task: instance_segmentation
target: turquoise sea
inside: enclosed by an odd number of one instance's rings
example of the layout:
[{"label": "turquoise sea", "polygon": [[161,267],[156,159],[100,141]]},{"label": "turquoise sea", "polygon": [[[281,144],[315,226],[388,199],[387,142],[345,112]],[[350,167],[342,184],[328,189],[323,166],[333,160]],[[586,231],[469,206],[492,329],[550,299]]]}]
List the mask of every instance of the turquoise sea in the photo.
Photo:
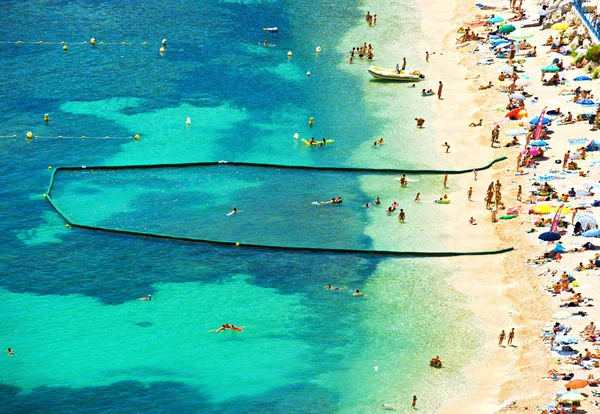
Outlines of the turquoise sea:
[{"label": "turquoise sea", "polygon": [[[0,36],[0,65],[3,69],[0,91],[0,246],[0,347],[14,349],[16,357],[0,357],[0,411],[15,413],[288,413],[372,413],[391,403],[400,412],[409,412],[412,395],[418,395],[420,412],[432,413],[461,386],[461,371],[479,346],[472,315],[465,309],[466,299],[450,288],[448,279],[458,268],[450,259],[386,258],[378,256],[256,250],[142,238],[69,228],[43,198],[53,166],[173,163],[223,160],[299,165],[383,168],[437,168],[445,162],[427,129],[416,130],[413,119],[423,113],[435,120],[434,102],[405,85],[373,82],[366,71],[367,62],[347,63],[351,47],[372,42],[377,66],[392,67],[406,55],[410,66],[427,69],[421,52],[427,48],[414,0],[390,4],[349,0],[248,1],[68,1],[5,1]],[[401,190],[395,175],[279,170],[221,165],[203,168],[59,173],[53,197],[73,220],[125,229],[236,241],[295,246],[401,250],[449,250],[451,236],[443,225],[448,215],[431,203],[412,203],[416,191],[429,201],[442,193],[440,176],[414,176],[408,188]],[[403,225],[383,211],[394,200],[407,210],[408,220]],[[293,137],[296,132],[301,138],[334,139],[335,143],[322,148],[307,147]],[[245,327],[243,332],[208,333],[225,322]],[[428,360],[436,354],[449,362],[443,370],[429,369]],[[378,14],[378,25],[370,28],[363,18],[367,10]],[[341,206],[311,204],[336,196],[345,198]],[[384,206],[372,209],[362,207],[379,195]],[[349,289],[331,292],[322,288],[329,283]],[[265,33],[262,27],[278,26],[279,34]],[[359,289],[369,296],[352,298],[352,289]],[[225,216],[234,206],[243,211],[236,216]],[[168,41],[165,54],[159,53],[162,38]],[[371,146],[378,137],[386,138],[383,146]],[[27,143],[26,132],[40,137]],[[139,133],[140,141],[126,139]],[[152,301],[136,300],[150,294]],[[433,80],[421,84],[433,88]]]}]

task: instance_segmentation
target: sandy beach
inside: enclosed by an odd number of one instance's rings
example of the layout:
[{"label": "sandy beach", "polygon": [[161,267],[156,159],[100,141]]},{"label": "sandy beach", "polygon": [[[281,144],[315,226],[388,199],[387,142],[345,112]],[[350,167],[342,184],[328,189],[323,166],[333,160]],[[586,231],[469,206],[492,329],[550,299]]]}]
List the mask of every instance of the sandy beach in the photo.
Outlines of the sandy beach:
[{"label": "sandy beach", "polygon": [[[593,171],[586,177],[580,177],[578,171],[588,171],[590,163],[599,158],[591,151],[572,174],[563,173],[558,162],[566,151],[574,152],[582,145],[569,145],[569,139],[595,136],[586,120],[568,125],[551,124],[548,130],[553,131],[545,159],[533,168],[523,168],[525,175],[516,175],[517,155],[525,148],[524,139],[515,148],[503,146],[512,139],[504,131],[520,128],[519,121],[500,122],[500,143],[490,147],[490,134],[495,123],[502,121],[506,111],[497,109],[507,104],[509,97],[499,89],[509,85],[510,81],[499,82],[498,75],[506,60],[497,58],[492,65],[477,65],[483,51],[489,51],[489,44],[473,42],[463,47],[457,47],[458,30],[465,20],[494,13],[507,19],[515,15],[509,10],[480,10],[470,1],[443,2],[436,0],[424,0],[420,3],[424,31],[441,42],[431,44],[431,64],[435,80],[444,80],[444,94],[437,107],[443,120],[435,127],[438,143],[448,142],[452,148],[447,160],[455,165],[476,164],[482,160],[506,156],[509,160],[478,174],[477,181],[467,176],[452,177],[450,195],[459,214],[453,224],[456,245],[460,246],[462,240],[476,238],[487,246],[512,246],[516,250],[504,256],[454,259],[462,271],[453,280],[454,287],[471,298],[470,309],[476,315],[484,346],[479,355],[474,355],[473,362],[464,372],[471,385],[470,389],[458,390],[456,398],[445,403],[439,413],[470,413],[542,411],[547,404],[556,405],[557,393],[566,392],[565,381],[548,379],[547,371],[554,369],[563,373],[574,373],[574,379],[587,379],[590,374],[598,377],[599,369],[583,370],[580,364],[565,364],[565,357],[550,351],[548,342],[541,339],[542,328],[554,325],[553,314],[561,310],[586,311],[587,317],[571,317],[562,323],[572,329],[576,337],[590,321],[597,321],[600,313],[596,307],[559,308],[577,291],[587,298],[600,288],[600,283],[593,275],[594,271],[573,272],[579,263],[587,264],[594,256],[593,252],[563,254],[562,260],[526,267],[527,260],[543,254],[547,244],[538,240],[538,234],[551,229],[533,225],[540,215],[527,213],[534,206],[525,202],[537,175],[548,174],[557,178],[552,183],[560,196],[573,187],[579,189],[598,180]],[[526,31],[533,35],[526,41],[537,48],[537,57],[524,58],[518,65],[519,75],[526,74],[532,81],[525,89],[530,95],[526,102],[527,117],[522,120],[528,128],[530,118],[540,114],[544,107],[577,113],[581,106],[572,102],[572,96],[558,96],[561,89],[594,89],[596,82],[572,82],[574,77],[587,74],[582,68],[559,72],[568,82],[555,86],[545,86],[540,80],[540,68],[550,64],[557,54],[547,54],[550,48],[542,46],[548,37],[559,35],[558,31],[537,27]],[[493,223],[483,200],[489,183],[498,180],[502,183],[502,196],[506,208],[522,207],[518,217]],[[560,268],[575,273],[575,289],[553,296],[546,289],[561,275]],[[574,231],[571,225],[561,239],[565,246],[579,245],[596,239],[570,236]],[[498,336],[503,329],[508,334],[513,327],[516,333],[513,346],[498,346]],[[581,403],[580,410],[589,410],[594,400],[591,387],[587,387],[580,391],[588,399]],[[565,205],[589,205],[595,196],[571,198]],[[592,343],[579,338],[579,344],[572,346],[585,355],[584,348],[596,353]],[[537,5],[527,3],[522,6],[534,17]],[[519,184],[523,189],[523,203],[515,200]],[[483,127],[469,128],[467,124],[483,119]],[[466,190],[473,186],[473,202],[467,202]],[[566,67],[570,66],[573,58],[561,55]],[[467,224],[470,217],[477,219],[477,227]],[[473,27],[474,32],[484,33],[484,26]],[[485,90],[478,89],[492,81],[493,87]],[[559,205],[558,200],[551,200],[546,204]],[[515,22],[515,27],[520,28],[522,22]],[[461,191],[453,193],[456,184]],[[571,221],[571,213],[564,219]]]}]

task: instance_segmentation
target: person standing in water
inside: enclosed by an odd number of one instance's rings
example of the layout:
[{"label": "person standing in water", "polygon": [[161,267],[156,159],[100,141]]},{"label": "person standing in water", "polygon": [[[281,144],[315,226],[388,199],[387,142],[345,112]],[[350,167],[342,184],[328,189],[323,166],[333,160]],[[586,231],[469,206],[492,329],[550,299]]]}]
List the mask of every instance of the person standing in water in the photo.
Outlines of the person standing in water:
[{"label": "person standing in water", "polygon": [[404,209],[400,209],[399,216],[398,214],[398,219],[400,223],[404,223],[405,219],[405,214],[403,210]]},{"label": "person standing in water", "polygon": [[420,201],[420,193],[419,191],[416,195],[415,199],[413,200],[416,202]]},{"label": "person standing in water", "polygon": [[416,409],[417,400],[417,396],[415,395],[414,394],[412,401],[412,406],[410,406],[414,409]]}]

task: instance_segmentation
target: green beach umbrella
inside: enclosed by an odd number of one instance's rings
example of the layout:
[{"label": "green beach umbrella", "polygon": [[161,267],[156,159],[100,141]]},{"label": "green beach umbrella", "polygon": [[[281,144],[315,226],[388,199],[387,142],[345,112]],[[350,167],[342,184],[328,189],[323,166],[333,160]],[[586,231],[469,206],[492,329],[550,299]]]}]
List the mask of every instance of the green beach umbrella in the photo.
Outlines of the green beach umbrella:
[{"label": "green beach umbrella", "polygon": [[510,24],[506,24],[502,26],[501,26],[499,30],[499,32],[503,34],[510,33],[516,30],[515,26]]},{"label": "green beach umbrella", "polygon": [[541,71],[545,73],[552,72],[559,72],[560,70],[561,69],[557,66],[553,64],[549,64],[551,65],[546,66],[541,69]]},{"label": "green beach umbrella", "polygon": [[518,40],[531,38],[531,37],[535,36],[531,33],[527,33],[529,34],[524,34],[514,35],[508,36],[512,39]]}]

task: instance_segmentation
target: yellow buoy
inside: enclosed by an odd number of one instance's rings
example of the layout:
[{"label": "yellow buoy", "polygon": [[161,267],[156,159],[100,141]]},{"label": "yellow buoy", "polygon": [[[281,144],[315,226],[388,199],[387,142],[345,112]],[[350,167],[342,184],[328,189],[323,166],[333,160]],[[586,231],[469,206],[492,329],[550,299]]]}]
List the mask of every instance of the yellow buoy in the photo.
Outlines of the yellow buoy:
[{"label": "yellow buoy", "polygon": [[91,38],[90,40],[90,44],[93,46],[97,45],[96,44],[96,40],[95,38]]},{"label": "yellow buoy", "polygon": [[47,198],[47,194],[43,194],[43,198]]},{"label": "yellow buoy", "polygon": [[146,45],[147,45],[147,42],[144,42],[141,44]]},{"label": "yellow buoy", "polygon": [[320,53],[321,52],[321,48],[322,47],[318,46],[316,48],[316,53]]},{"label": "yellow buoy", "polygon": [[45,114],[44,116],[44,120],[45,122],[49,122],[50,119],[49,114]]},{"label": "yellow buoy", "polygon": [[70,228],[70,224],[69,226],[68,222],[65,226],[66,228]]},{"label": "yellow buoy", "polygon": [[289,50],[287,54],[288,58],[292,57],[292,52],[290,51]]},{"label": "yellow buoy", "polygon": [[62,136],[58,136],[59,140],[60,139],[64,138]]},{"label": "yellow buoy", "polygon": [[66,43],[63,41],[59,43],[61,43],[61,44],[65,45]]},{"label": "yellow buoy", "polygon": [[84,135],[80,138],[84,139],[87,137]]},{"label": "yellow buoy", "polygon": [[135,140],[140,140],[140,136],[141,135],[137,134],[134,136]]},{"label": "yellow buoy", "polygon": [[109,138],[109,136],[104,137],[108,140]]},{"label": "yellow buoy", "polygon": [[312,126],[314,123],[314,118],[311,117],[309,120],[308,124],[309,122],[309,126],[310,125]]},{"label": "yellow buoy", "polygon": [[30,140],[34,137],[33,136],[32,132],[27,132],[26,137],[29,141]]},{"label": "yellow buoy", "polygon": [[159,50],[160,53],[163,54],[164,54],[165,50],[164,46],[163,48],[162,46]]},{"label": "yellow buoy", "polygon": [[48,166],[48,170],[52,170],[52,166]]},{"label": "yellow buoy", "polygon": [[189,127],[191,124],[191,118],[189,117],[187,117],[186,121],[186,125]]},{"label": "yellow buoy", "polygon": [[121,45],[124,46],[126,45],[126,42],[121,42]]},{"label": "yellow buoy", "polygon": [[238,242],[236,242],[236,246],[239,246],[241,244]]},{"label": "yellow buoy", "polygon": [[99,42],[100,46],[101,45],[105,44],[103,42]]},{"label": "yellow buoy", "polygon": [[68,49],[67,45],[64,45],[63,47],[63,51],[66,51],[64,52],[68,51]]},{"label": "yellow buoy", "polygon": [[43,44],[43,41],[39,41],[39,44]]}]

